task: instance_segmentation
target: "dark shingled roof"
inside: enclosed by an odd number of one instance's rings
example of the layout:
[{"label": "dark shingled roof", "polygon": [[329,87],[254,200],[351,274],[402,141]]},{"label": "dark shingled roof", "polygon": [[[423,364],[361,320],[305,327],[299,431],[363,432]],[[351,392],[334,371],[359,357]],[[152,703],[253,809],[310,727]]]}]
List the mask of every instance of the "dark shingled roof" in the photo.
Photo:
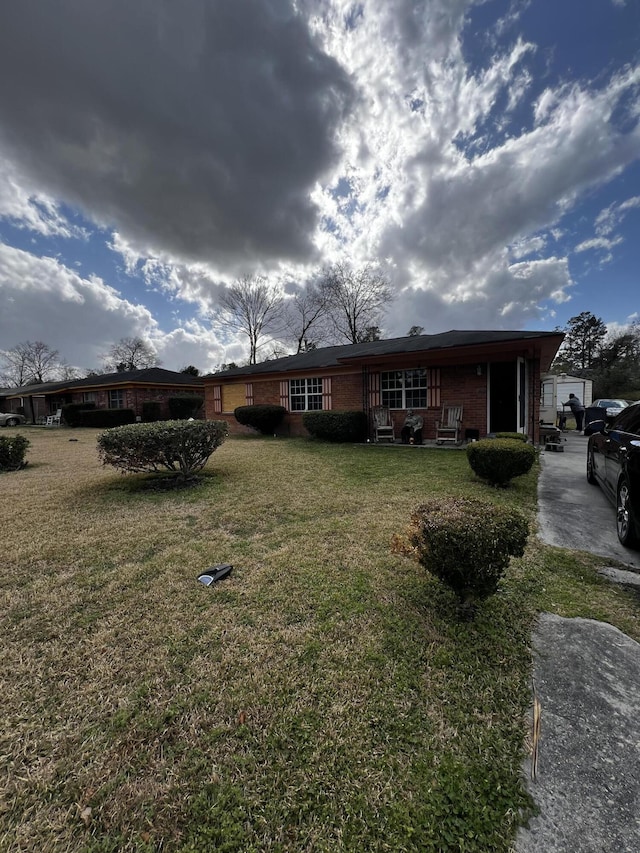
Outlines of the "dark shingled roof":
[{"label": "dark shingled roof", "polygon": [[398,354],[439,350],[485,344],[513,342],[557,336],[559,332],[517,331],[465,331],[451,330],[440,334],[412,336],[347,345],[320,348],[303,353],[244,367],[230,369],[209,376],[229,377],[334,367],[354,359]]},{"label": "dark shingled roof", "polygon": [[82,379],[67,381],[50,382],[41,384],[16,387],[10,389],[6,396],[36,396],[49,393],[80,389],[119,385],[138,384],[153,386],[163,385],[192,387],[196,386],[201,390],[203,385],[202,378],[193,376],[156,367],[136,370],[117,372],[92,376]]}]

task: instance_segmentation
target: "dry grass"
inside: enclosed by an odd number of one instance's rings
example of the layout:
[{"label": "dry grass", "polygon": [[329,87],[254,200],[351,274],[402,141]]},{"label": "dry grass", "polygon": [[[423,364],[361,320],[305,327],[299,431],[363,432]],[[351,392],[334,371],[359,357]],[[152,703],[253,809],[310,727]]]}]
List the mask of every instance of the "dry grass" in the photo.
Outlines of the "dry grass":
[{"label": "dry grass", "polygon": [[[534,509],[535,477],[521,478],[509,492],[488,491],[469,471],[464,454],[433,450],[333,447],[303,441],[233,440],[212,455],[202,483],[192,491],[158,492],[144,487],[151,478],[123,476],[98,466],[94,430],[30,430],[29,467],[1,477],[0,516],[2,663],[2,772],[0,776],[0,849],[10,851],[169,851],[506,850],[526,801],[520,778],[529,661],[528,632],[537,605],[536,572],[551,549],[535,549],[514,567],[512,579],[471,626],[455,623],[451,598],[416,565],[390,553],[390,537],[405,526],[411,507],[428,495],[465,492]],[[598,607],[633,624],[634,602],[617,591],[612,599],[586,563],[570,564],[567,574],[588,573],[571,604],[588,615],[593,589],[599,589]],[[220,561],[234,564],[233,576],[210,589],[196,582],[197,573]],[[552,570],[544,568],[552,594]]]}]

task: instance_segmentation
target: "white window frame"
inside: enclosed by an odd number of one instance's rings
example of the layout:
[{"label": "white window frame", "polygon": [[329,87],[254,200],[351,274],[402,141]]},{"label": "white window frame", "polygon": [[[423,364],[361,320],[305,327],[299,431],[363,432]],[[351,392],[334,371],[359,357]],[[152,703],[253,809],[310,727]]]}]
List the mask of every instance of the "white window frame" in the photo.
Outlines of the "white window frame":
[{"label": "white window frame", "polygon": [[[294,412],[319,411],[323,410],[324,406],[323,397],[323,381],[321,377],[313,377],[301,379],[289,379],[289,411]],[[303,408],[298,405],[299,401],[303,403]]]},{"label": "white window frame", "polygon": [[[410,368],[400,370],[382,371],[380,377],[380,397],[382,405],[390,409],[404,410],[409,409],[423,409],[428,407],[428,374],[426,368]],[[408,382],[408,378],[417,374],[421,374],[422,383],[415,385]],[[399,393],[400,405],[397,405]],[[417,394],[418,400],[414,398]],[[413,396],[414,399],[407,399]]]},{"label": "white window frame", "polygon": [[[113,389],[108,391],[108,409],[121,409],[125,408],[125,393],[124,389]],[[114,398],[117,404],[114,406]]]}]

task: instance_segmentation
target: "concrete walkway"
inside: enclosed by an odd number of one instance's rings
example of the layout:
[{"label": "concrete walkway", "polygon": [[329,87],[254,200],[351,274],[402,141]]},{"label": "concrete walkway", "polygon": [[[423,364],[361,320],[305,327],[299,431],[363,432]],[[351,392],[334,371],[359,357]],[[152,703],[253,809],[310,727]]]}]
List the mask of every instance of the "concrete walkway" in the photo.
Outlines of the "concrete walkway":
[{"label": "concrete walkway", "polygon": [[[533,637],[535,690],[542,709],[536,781],[531,780],[530,765],[526,767],[529,789],[541,813],[517,836],[516,853],[637,853],[640,849],[640,645],[609,624],[582,619],[567,619],[543,613]],[[640,554],[622,547],[617,540],[614,511],[598,488],[588,484],[585,475],[587,438],[569,433],[562,453],[543,451],[539,489],[539,536],[547,544],[588,551],[603,557],[603,575],[638,586]],[[608,561],[624,563],[624,570],[606,565]]]}]

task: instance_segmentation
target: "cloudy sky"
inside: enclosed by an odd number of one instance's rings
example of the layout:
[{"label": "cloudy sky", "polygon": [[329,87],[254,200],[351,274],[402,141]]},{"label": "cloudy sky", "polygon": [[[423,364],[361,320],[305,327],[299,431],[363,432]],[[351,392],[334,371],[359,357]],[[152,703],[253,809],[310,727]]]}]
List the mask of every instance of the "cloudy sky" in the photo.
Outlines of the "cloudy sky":
[{"label": "cloudy sky", "polygon": [[26,340],[43,340],[80,368],[96,367],[112,342],[138,334],[153,344],[167,369],[193,364],[203,370],[247,356],[244,342],[217,327],[211,316],[225,287],[241,276],[260,273],[290,292],[335,260],[381,264],[397,295],[382,324],[386,337],[403,335],[416,323],[430,333],[466,328],[551,330],[582,311],[592,311],[613,326],[639,316],[640,202],[640,2],[634,0],[190,0],[24,0],[0,4],[0,350]]}]

